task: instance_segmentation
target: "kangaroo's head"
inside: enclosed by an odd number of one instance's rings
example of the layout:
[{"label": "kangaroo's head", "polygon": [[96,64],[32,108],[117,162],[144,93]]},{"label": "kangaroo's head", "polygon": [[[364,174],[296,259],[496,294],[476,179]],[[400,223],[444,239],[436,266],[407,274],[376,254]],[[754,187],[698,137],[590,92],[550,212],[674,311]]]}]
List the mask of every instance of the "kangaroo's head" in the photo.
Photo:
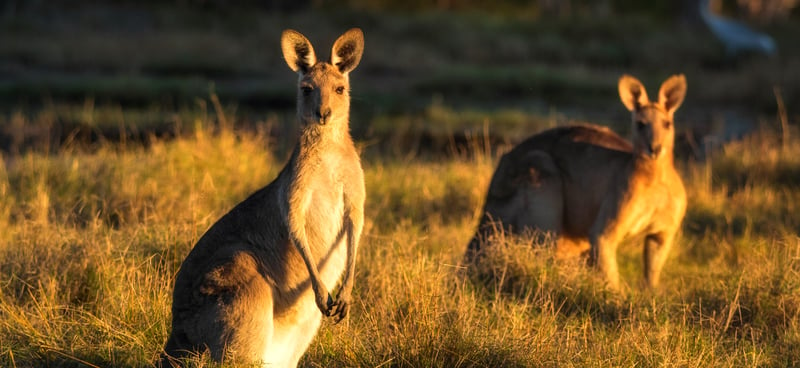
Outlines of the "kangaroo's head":
[{"label": "kangaroo's head", "polygon": [[674,143],[674,114],[684,99],[686,91],[686,80],[682,74],[672,76],[665,81],[660,88],[658,101],[650,103],[644,87],[638,79],[628,75],[624,75],[620,78],[618,88],[622,102],[632,114],[632,140],[635,154],[645,158],[656,159],[663,157],[671,157]]},{"label": "kangaroo's head", "polygon": [[357,66],[361,58],[364,46],[363,34],[360,29],[353,28],[341,35],[333,45],[330,63],[323,61],[318,62],[313,47],[306,37],[294,30],[285,30],[282,35],[281,43],[284,58],[290,68],[298,74],[297,110],[300,122],[303,127],[343,123],[347,125],[349,114],[349,82],[348,73]]}]

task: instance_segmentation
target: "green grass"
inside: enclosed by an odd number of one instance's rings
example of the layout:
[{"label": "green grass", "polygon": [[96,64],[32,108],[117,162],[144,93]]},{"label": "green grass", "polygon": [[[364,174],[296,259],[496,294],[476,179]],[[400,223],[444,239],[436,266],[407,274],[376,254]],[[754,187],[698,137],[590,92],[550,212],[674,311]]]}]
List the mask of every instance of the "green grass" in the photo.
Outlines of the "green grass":
[{"label": "green grass", "polygon": [[[800,167],[800,140],[793,138],[785,148],[775,145],[776,137],[767,131],[727,145],[708,162],[682,165],[690,203],[682,237],[666,266],[660,290],[641,290],[640,247],[633,243],[620,248],[621,270],[628,290],[620,294],[604,289],[597,274],[579,262],[557,260],[549,248],[531,247],[529,239],[509,238],[494,247],[476,275],[458,266],[478,218],[483,196],[497,159],[494,148],[476,141],[475,154],[433,158],[366,153],[363,160],[368,195],[365,230],[360,251],[352,315],[339,326],[326,322],[302,361],[301,366],[485,367],[502,366],[791,366],[800,364],[800,225],[795,206],[800,196],[793,173]],[[234,116],[195,113],[197,128],[174,139],[151,138],[147,144],[100,142],[91,147],[64,147],[50,154],[32,152],[7,157],[0,171],[0,359],[1,366],[147,366],[158,355],[169,332],[171,286],[180,263],[201,234],[230,207],[273,178],[284,162],[269,135],[234,129],[218,120],[235,121]],[[467,116],[475,112],[450,111]]]}]

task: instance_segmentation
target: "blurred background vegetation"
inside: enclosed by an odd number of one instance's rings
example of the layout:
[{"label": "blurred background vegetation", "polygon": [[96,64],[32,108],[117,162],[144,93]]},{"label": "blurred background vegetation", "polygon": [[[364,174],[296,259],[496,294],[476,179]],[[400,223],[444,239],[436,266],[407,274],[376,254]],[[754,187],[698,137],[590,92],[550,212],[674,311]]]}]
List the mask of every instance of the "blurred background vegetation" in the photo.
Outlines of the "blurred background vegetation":
[{"label": "blurred background vegetation", "polygon": [[[353,75],[353,130],[356,138],[373,143],[388,141],[404,150],[437,150],[469,137],[488,134],[493,141],[514,143],[545,127],[576,121],[597,122],[626,133],[626,114],[616,95],[616,81],[622,73],[633,73],[652,89],[672,73],[686,73],[690,92],[677,120],[684,149],[678,155],[701,157],[704,139],[729,140],[761,124],[776,124],[776,91],[789,107],[800,105],[800,48],[796,47],[800,13],[796,0],[715,0],[710,3],[715,11],[774,37],[779,52],[771,57],[753,53],[730,56],[698,16],[698,0],[662,0],[645,2],[629,0],[506,0],[370,1],[362,0],[234,1],[209,0],[127,1],[7,0],[0,2],[0,149],[11,154],[31,149],[52,151],[64,142],[139,139],[152,135],[167,136],[192,131],[199,105],[214,93],[225,107],[236,112],[238,128],[265,126],[277,137],[293,131],[294,75],[283,63],[279,46],[280,32],[286,28],[299,29],[319,48],[330,46],[333,37],[351,26],[361,27],[366,33],[366,53],[361,65]],[[329,51],[320,49],[317,54],[327,58]]]}]

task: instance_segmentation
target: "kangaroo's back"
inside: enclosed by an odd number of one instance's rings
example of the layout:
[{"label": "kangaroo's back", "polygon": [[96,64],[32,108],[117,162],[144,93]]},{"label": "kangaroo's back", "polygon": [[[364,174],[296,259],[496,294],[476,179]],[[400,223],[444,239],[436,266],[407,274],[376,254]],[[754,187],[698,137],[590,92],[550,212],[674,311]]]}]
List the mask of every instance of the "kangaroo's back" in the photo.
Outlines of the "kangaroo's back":
[{"label": "kangaroo's back", "polygon": [[[273,182],[250,196],[217,221],[199,240],[182,264],[177,276],[173,296],[172,332],[165,349],[161,365],[182,365],[181,358],[188,355],[208,351],[214,360],[248,364],[257,363],[284,366],[295,366],[316,333],[323,315],[335,317],[337,321],[348,315],[358,243],[363,225],[364,185],[360,160],[349,132],[349,72],[358,65],[363,49],[363,35],[359,29],[351,29],[338,38],[332,49],[331,62],[317,61],[313,48],[306,38],[296,31],[286,30],[282,37],[282,47],[287,64],[298,73],[298,117],[301,127],[298,142],[288,162]],[[337,298],[329,293],[345,273]]]},{"label": "kangaroo's back", "polygon": [[619,179],[625,177],[631,165],[633,146],[626,140],[607,128],[593,127],[589,129],[582,127],[566,128],[573,132],[552,147],[548,152],[559,168],[560,182],[563,192],[563,206],[560,232],[570,238],[586,238],[600,210],[601,205],[606,196],[625,183]]}]

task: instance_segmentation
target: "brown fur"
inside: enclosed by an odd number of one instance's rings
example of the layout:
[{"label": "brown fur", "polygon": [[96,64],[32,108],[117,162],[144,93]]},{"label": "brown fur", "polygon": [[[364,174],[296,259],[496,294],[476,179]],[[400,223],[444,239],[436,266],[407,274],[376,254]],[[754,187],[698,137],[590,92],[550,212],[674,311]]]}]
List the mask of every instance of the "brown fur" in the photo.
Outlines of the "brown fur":
[{"label": "brown fur", "polygon": [[[301,126],[299,141],[286,165],[275,180],[236,206],[213,225],[200,239],[182,264],[175,283],[172,312],[172,332],[166,344],[161,365],[180,364],[179,358],[208,351],[215,361],[295,366],[315,335],[323,315],[342,320],[349,311],[358,243],[362,229],[365,192],[360,158],[349,133],[349,72],[358,65],[363,49],[363,35],[359,29],[351,29],[342,35],[333,46],[331,63],[317,61],[311,43],[297,31],[287,30],[282,34],[282,48],[287,64],[298,73],[298,116]],[[329,293],[345,270],[345,276],[336,300]]]},{"label": "brown fur", "polygon": [[686,197],[681,179],[673,165],[674,113],[683,101],[686,88],[685,78],[681,75],[671,77],[661,86],[658,102],[650,102],[641,83],[633,77],[623,76],[618,83],[621,101],[632,113],[632,144],[606,128],[594,126],[576,126],[551,129],[527,139],[502,157],[491,181],[478,231],[468,247],[468,261],[478,254],[481,246],[496,228],[507,232],[518,233],[528,228],[557,234],[557,253],[562,256],[589,253],[590,262],[598,267],[612,288],[618,288],[619,284],[616,256],[617,245],[628,236],[645,233],[644,276],[649,286],[657,287],[660,272],[685,213]]}]

